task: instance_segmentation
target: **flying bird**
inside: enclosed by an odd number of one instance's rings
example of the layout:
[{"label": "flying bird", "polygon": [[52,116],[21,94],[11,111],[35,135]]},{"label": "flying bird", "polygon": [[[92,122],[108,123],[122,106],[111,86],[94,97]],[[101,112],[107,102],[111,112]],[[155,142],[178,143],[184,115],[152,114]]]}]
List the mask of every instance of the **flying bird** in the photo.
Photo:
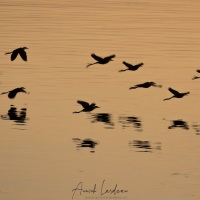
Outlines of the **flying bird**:
[{"label": "flying bird", "polygon": [[18,48],[12,51],[13,52],[8,52],[4,54],[11,54],[11,61],[14,61],[18,55],[19,54],[24,61],[27,61],[27,55],[25,51],[25,49],[29,49],[26,47],[20,47],[22,48]]},{"label": "flying bird", "polygon": [[114,61],[111,59],[115,57],[115,55],[113,55],[102,58],[94,54],[91,54],[91,58],[92,57],[98,62],[88,64],[87,67],[88,67],[95,64],[106,64],[111,61]]},{"label": "flying bird", "polygon": [[181,98],[191,93],[189,92],[181,93],[171,88],[168,88],[168,89],[173,95],[173,96],[169,98],[165,98],[164,101],[167,100],[169,100],[173,98]]},{"label": "flying bird", "polygon": [[200,69],[197,69],[196,72],[200,73]]},{"label": "flying bird", "polygon": [[16,97],[17,93],[21,92],[26,93],[28,92],[26,92],[24,87],[18,87],[20,88],[16,88],[10,91],[1,93],[1,95],[4,94],[8,94],[8,96],[10,99],[14,99]]},{"label": "flying bird", "polygon": [[89,104],[89,103],[84,101],[78,100],[77,103],[81,104],[83,108],[81,111],[76,111],[72,113],[88,112],[89,112],[97,108],[101,108],[97,106],[96,105],[95,103]]},{"label": "flying bird", "polygon": [[145,63],[141,63],[134,65],[133,65],[124,61],[123,60],[123,64],[127,67],[127,69],[119,70],[119,72],[128,71],[126,70],[135,71],[138,69],[140,68],[138,67],[140,67]]},{"label": "flying bird", "polygon": [[135,86],[128,88],[130,89],[143,88],[148,88],[152,86],[157,87],[163,87],[160,85],[156,85],[156,83],[154,82],[146,82],[144,83],[135,85]]}]

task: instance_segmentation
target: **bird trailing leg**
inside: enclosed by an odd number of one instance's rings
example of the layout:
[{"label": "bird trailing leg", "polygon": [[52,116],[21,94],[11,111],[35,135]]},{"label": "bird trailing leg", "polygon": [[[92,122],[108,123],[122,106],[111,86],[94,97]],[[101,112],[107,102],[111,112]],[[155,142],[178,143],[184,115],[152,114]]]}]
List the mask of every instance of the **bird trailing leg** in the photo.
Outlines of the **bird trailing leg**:
[{"label": "bird trailing leg", "polygon": [[117,72],[123,72],[129,70],[127,69],[122,69],[124,70],[120,70]]},{"label": "bird trailing leg", "polygon": [[80,111],[75,111],[72,113],[78,113],[82,112],[82,110]]},{"label": "bird trailing leg", "polygon": [[137,86],[133,86],[135,87],[131,87],[128,89],[135,89],[139,87]]},{"label": "bird trailing leg", "polygon": [[9,91],[7,92],[2,92],[0,95],[1,95],[9,93]]},{"label": "bird trailing leg", "polygon": [[173,95],[172,97],[163,99],[163,101],[172,99],[173,98],[175,97]]},{"label": "bird trailing leg", "polygon": [[86,66],[87,68],[92,65],[99,63],[97,62],[93,63],[90,63]]},{"label": "bird trailing leg", "polygon": [[12,52],[9,52],[5,53],[5,55],[10,54],[12,54]]}]

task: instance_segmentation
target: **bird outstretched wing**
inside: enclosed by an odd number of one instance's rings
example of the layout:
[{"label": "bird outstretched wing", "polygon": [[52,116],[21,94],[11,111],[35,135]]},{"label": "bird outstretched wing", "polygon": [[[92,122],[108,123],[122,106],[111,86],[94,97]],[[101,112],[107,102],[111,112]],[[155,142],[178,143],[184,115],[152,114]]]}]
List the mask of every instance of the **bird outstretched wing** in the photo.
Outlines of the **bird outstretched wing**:
[{"label": "bird outstretched wing", "polygon": [[104,59],[100,57],[93,53],[92,55],[91,53],[91,57],[93,57],[96,61],[100,61]]},{"label": "bird outstretched wing", "polygon": [[81,104],[83,108],[85,108],[89,107],[90,104],[89,103],[84,101],[78,100],[77,103]]},{"label": "bird outstretched wing", "polygon": [[131,67],[132,69],[133,65],[128,63],[124,61],[123,62],[123,63],[126,67],[130,69]]},{"label": "bird outstretched wing", "polygon": [[145,63],[141,63],[134,65],[133,65],[124,61],[123,60],[123,64],[128,68],[132,70],[136,70],[141,66]]},{"label": "bird outstretched wing", "polygon": [[19,52],[19,53],[21,57],[24,61],[27,61],[27,55],[25,51],[23,50]]},{"label": "bird outstretched wing", "polygon": [[181,94],[179,92],[171,88],[168,88],[168,89],[171,93],[175,95],[175,96]]},{"label": "bird outstretched wing", "polygon": [[115,57],[115,55],[111,55],[104,58],[105,59],[111,59]]},{"label": "bird outstretched wing", "polygon": [[141,63],[134,65],[135,68],[137,68],[143,65],[145,63]]},{"label": "bird outstretched wing", "polygon": [[18,51],[14,50],[11,55],[11,61],[15,60],[18,54]]}]

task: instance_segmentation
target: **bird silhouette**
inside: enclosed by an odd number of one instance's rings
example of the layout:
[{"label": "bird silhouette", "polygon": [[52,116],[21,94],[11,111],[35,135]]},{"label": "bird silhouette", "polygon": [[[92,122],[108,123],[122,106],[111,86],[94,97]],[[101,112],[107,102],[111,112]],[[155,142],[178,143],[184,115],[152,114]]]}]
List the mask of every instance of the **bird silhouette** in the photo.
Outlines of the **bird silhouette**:
[{"label": "bird silhouette", "polygon": [[16,88],[10,91],[1,93],[1,96],[3,94],[7,94],[8,92],[8,96],[10,99],[14,99],[16,97],[17,93],[21,92],[26,93],[28,92],[26,92],[24,87],[18,87],[20,88]]},{"label": "bird silhouette", "polygon": [[119,70],[119,72],[128,71],[126,70],[135,71],[145,63],[141,63],[134,65],[130,64],[124,61],[123,60],[123,64],[127,67],[127,69]]},{"label": "bird silhouette", "polygon": [[154,82],[146,82],[144,83],[135,85],[135,86],[128,88],[130,89],[143,88],[148,88],[152,86],[157,87],[163,87],[160,85],[156,85],[156,83]]},{"label": "bird silhouette", "polygon": [[200,73],[200,69],[197,69],[196,72]]},{"label": "bird silhouette", "polygon": [[25,49],[29,49],[26,47],[20,47],[22,48],[18,48],[12,51],[13,52],[8,52],[4,54],[11,54],[11,61],[15,60],[18,55],[19,54],[24,61],[27,61],[27,55],[25,51]]},{"label": "bird silhouette", "polygon": [[167,100],[169,100],[173,98],[181,98],[191,93],[189,92],[181,93],[171,88],[168,88],[168,89],[173,95],[173,96],[169,98],[165,98],[164,101]]},{"label": "bird silhouette", "polygon": [[89,112],[97,108],[101,108],[97,106],[96,105],[95,103],[89,104],[89,103],[84,101],[78,100],[77,103],[81,104],[83,108],[81,111],[76,111],[72,113],[88,112]]},{"label": "bird silhouette", "polygon": [[115,55],[113,55],[102,58],[94,54],[91,54],[91,56],[98,62],[88,64],[86,67],[88,67],[95,64],[105,64],[111,61],[114,61],[111,59],[115,57]]}]

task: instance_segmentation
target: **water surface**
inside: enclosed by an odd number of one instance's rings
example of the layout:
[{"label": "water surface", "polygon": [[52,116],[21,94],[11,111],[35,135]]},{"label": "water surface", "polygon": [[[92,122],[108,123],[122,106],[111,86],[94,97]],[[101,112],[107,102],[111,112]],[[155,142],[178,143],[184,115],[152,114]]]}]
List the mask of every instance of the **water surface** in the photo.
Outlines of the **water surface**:
[{"label": "water surface", "polygon": [[[199,79],[192,80],[193,76],[198,75],[196,71],[199,67],[200,38],[200,2],[196,0],[170,0],[166,2],[159,2],[155,0],[129,1],[109,0],[96,2],[88,0],[83,2],[73,1],[53,1],[49,0],[31,1],[18,0],[11,2],[2,0],[0,4],[1,8],[0,19],[1,30],[0,34],[1,48],[0,93],[19,87],[25,87],[29,94],[19,93],[15,99],[11,100],[5,95],[0,95],[0,134],[1,138],[0,143],[1,148],[0,159],[0,199],[9,200],[27,199],[31,200],[40,199],[71,199],[73,194],[72,190],[82,181],[84,189],[93,188],[96,183],[96,193],[75,193],[74,199],[99,198],[111,198],[118,197],[124,199],[162,199],[191,200],[200,198],[199,187],[200,183],[199,134],[200,127],[199,112],[200,86]],[[9,56],[4,53],[23,46],[27,46],[28,62],[24,62],[19,57],[11,63]],[[90,53],[95,53],[100,56],[116,55],[112,62],[105,65],[96,65],[86,68],[86,64],[95,62]],[[100,107],[90,113],[73,114],[74,111],[81,110],[81,106],[76,103],[77,99],[95,103]],[[162,100],[171,96],[168,87],[184,92],[190,91],[190,95],[180,99]],[[133,64],[144,63],[143,67],[134,72],[130,71],[119,73],[118,71],[125,68],[123,61]],[[133,90],[128,90],[132,85],[152,81],[163,87],[140,88]],[[109,193],[104,195],[100,194],[102,183],[105,189],[114,189],[117,183],[118,188],[129,192],[114,195]]]}]

